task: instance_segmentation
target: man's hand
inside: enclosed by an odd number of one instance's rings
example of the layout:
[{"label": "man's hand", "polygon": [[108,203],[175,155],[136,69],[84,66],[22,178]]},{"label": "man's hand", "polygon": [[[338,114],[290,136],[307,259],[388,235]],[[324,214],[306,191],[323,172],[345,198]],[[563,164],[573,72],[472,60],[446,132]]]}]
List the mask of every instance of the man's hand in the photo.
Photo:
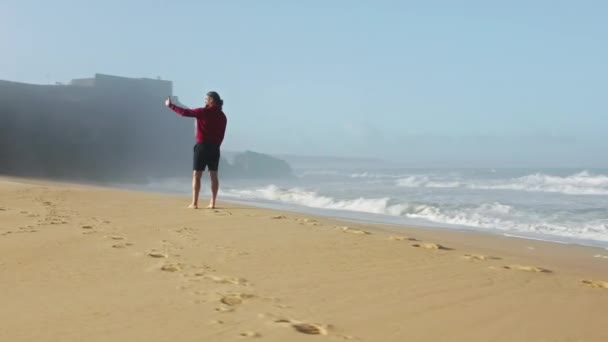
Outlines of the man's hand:
[{"label": "man's hand", "polygon": [[171,97],[168,97],[165,101],[165,106],[169,107],[172,103],[171,101]]}]

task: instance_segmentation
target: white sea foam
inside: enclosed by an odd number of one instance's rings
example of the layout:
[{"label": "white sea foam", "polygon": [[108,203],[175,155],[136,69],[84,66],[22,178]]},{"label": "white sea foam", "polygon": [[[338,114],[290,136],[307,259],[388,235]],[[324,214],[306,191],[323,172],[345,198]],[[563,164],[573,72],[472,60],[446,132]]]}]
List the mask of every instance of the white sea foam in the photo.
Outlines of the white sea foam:
[{"label": "white sea foam", "polygon": [[538,173],[528,175],[516,178],[501,180],[470,180],[466,181],[460,180],[434,180],[425,175],[419,176],[409,176],[401,178],[396,181],[397,186],[415,188],[421,187],[432,188],[449,188],[462,187],[470,189],[491,190],[511,190],[518,191],[559,193],[573,195],[608,195],[608,176],[591,174],[585,171],[567,176],[555,176]]},{"label": "white sea foam", "polygon": [[513,190],[539,192],[550,192],[577,195],[608,195],[608,176],[604,175],[596,175],[584,171],[569,176],[561,177],[537,173],[494,184],[473,184],[470,188],[481,189],[492,189]]},{"label": "white sea foam", "polygon": [[581,222],[552,222],[547,218],[543,219],[525,211],[517,210],[511,206],[496,202],[486,203],[479,205],[442,206],[427,203],[399,202],[386,197],[378,198],[369,198],[339,199],[298,188],[280,188],[273,185],[265,187],[241,190],[231,189],[225,194],[230,197],[241,199],[274,201],[313,208],[341,210],[356,212],[378,214],[425,220],[441,224],[465,226],[484,229],[540,234],[582,239],[588,239],[608,242],[608,220],[600,219]]},{"label": "white sea foam", "polygon": [[461,182],[457,181],[448,181],[432,180],[427,176],[408,176],[397,180],[397,185],[403,187],[409,187],[413,188],[417,187],[438,188],[453,188],[461,186]]}]

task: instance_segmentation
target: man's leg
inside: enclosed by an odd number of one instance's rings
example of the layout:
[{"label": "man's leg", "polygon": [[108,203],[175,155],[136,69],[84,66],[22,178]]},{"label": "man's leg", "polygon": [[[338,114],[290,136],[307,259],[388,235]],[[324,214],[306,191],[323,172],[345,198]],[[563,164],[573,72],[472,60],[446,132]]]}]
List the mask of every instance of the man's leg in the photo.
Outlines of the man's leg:
[{"label": "man's leg", "polygon": [[202,171],[195,171],[197,170],[193,171],[192,192],[192,202],[188,207],[188,208],[197,209],[198,207],[198,202],[199,194],[201,186],[201,181]]},{"label": "man's leg", "polygon": [[211,183],[211,189],[212,195],[208,208],[215,208],[215,205],[218,191],[219,187],[218,171],[209,171]]}]

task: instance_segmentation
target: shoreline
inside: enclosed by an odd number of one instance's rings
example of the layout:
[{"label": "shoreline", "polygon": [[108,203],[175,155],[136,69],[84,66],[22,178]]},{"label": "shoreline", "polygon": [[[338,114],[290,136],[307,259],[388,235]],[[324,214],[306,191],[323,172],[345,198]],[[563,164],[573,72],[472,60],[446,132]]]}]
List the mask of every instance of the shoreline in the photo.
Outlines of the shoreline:
[{"label": "shoreline", "polygon": [[[447,231],[470,232],[515,238],[527,240],[533,240],[566,245],[572,245],[597,248],[608,250],[608,242],[599,240],[592,240],[576,238],[569,238],[555,235],[537,234],[531,233],[527,237],[525,232],[513,232],[504,230],[445,224],[443,226],[439,223],[429,221],[429,224],[413,223],[415,224],[395,222],[400,218],[386,215],[343,210],[330,210],[336,213],[323,213],[324,209],[304,206],[296,206],[299,208],[292,208],[296,205],[267,203],[255,201],[224,199],[223,202],[245,205],[267,209],[290,212],[328,218],[353,223],[387,225],[396,227],[437,230],[442,231]],[[358,217],[354,216],[378,216],[378,219]],[[349,217],[347,213],[353,213],[353,217]]]},{"label": "shoreline", "polygon": [[[425,229],[443,231],[470,232],[490,235],[560,244],[595,248],[608,251],[608,241],[593,240],[578,238],[569,238],[564,236],[501,230],[497,228],[481,228],[477,227],[437,223],[432,221],[416,223],[406,223],[396,222],[401,218],[394,216],[354,211],[318,208],[279,202],[266,202],[253,200],[223,199],[220,192],[220,202],[236,204],[265,209],[290,212],[298,214],[309,215],[331,219],[344,222],[379,225],[393,226],[397,229],[406,228]],[[12,179],[17,182],[26,181],[53,184],[88,186],[103,189],[109,189],[176,196],[184,196],[190,198],[190,193],[181,191],[163,191],[158,189],[150,188],[146,185],[114,184],[47,179],[41,178],[23,178],[0,175],[0,179]],[[201,196],[204,203],[208,194],[201,191]],[[329,210],[334,213],[324,213]]]}]

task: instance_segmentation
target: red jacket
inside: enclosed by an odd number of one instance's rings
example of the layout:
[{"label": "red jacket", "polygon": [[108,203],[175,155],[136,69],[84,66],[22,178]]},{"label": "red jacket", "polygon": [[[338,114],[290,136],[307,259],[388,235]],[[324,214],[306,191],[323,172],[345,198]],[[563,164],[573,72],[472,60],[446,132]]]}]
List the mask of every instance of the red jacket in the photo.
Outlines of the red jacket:
[{"label": "red jacket", "polygon": [[208,106],[203,108],[189,109],[182,108],[174,104],[170,104],[169,107],[178,114],[185,117],[192,117],[196,118],[196,139],[197,143],[211,143],[219,145],[223,142],[227,123],[227,119],[226,116],[220,108],[216,106]]}]

